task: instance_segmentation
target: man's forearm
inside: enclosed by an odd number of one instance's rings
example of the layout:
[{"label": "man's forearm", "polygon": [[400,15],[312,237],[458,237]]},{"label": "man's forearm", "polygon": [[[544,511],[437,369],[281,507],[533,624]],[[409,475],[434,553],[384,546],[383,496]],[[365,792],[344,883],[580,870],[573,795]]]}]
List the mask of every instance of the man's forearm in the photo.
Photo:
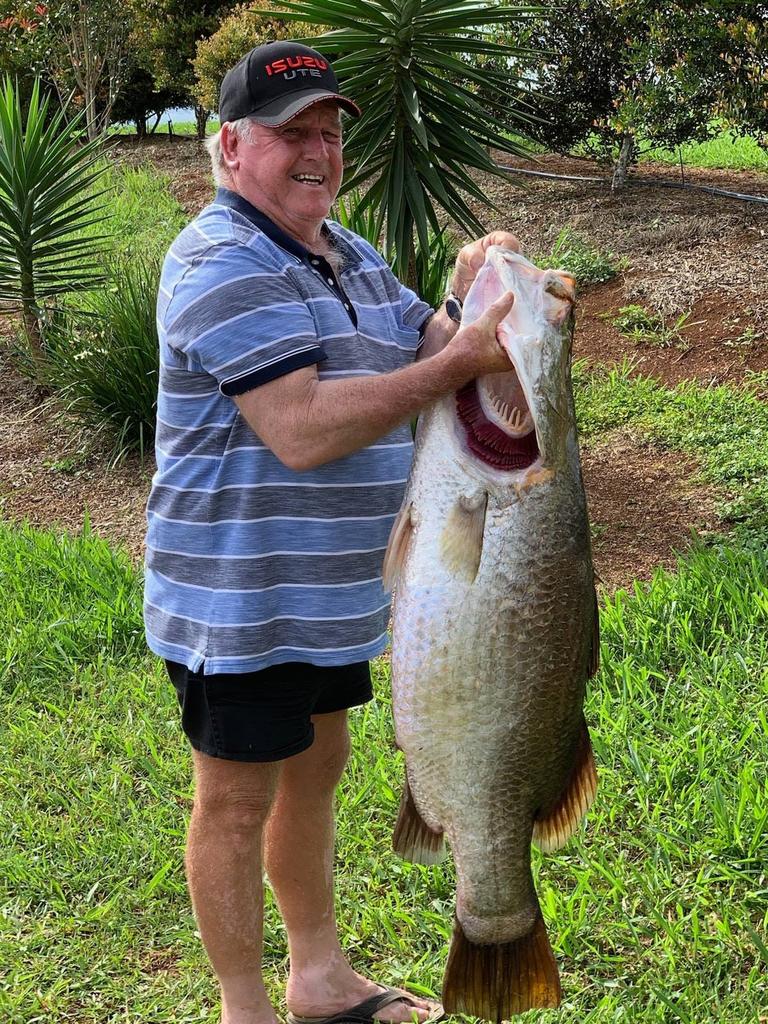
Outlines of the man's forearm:
[{"label": "man's forearm", "polygon": [[[438,399],[462,386],[471,378],[472,372],[463,361],[449,352],[439,351],[435,355],[393,372],[372,377],[360,377],[342,380],[311,381],[309,398],[304,406],[303,421],[294,435],[296,451],[292,459],[295,468],[310,468],[342,457],[373,443]],[[317,424],[322,424],[322,430],[318,431]]]}]

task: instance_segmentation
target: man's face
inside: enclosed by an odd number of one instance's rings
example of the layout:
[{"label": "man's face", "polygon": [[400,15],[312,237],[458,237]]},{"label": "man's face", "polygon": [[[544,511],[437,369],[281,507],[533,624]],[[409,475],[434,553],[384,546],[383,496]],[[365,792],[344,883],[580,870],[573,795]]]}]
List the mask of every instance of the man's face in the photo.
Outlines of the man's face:
[{"label": "man's face", "polygon": [[318,222],[327,217],[340,186],[343,169],[341,132],[338,105],[333,101],[323,101],[312,106],[277,129],[252,123],[250,141],[239,140],[240,165],[238,172],[237,188],[248,200],[268,214],[278,208],[289,221]]}]

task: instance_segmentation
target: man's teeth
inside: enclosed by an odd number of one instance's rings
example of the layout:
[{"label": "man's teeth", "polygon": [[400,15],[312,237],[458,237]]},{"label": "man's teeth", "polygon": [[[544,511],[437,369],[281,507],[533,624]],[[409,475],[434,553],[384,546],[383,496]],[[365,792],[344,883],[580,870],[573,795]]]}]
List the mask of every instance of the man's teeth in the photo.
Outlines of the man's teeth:
[{"label": "man's teeth", "polygon": [[303,174],[291,176],[299,182],[305,182],[317,184],[322,184],[324,180],[324,176]]}]

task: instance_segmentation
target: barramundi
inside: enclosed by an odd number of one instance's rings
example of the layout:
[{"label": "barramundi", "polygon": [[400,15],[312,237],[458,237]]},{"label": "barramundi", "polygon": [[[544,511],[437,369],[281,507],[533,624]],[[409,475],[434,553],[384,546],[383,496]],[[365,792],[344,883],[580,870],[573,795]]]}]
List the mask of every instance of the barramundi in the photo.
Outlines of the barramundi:
[{"label": "barramundi", "polygon": [[497,332],[510,361],[510,370],[478,378],[430,407],[418,422],[415,455],[403,505],[394,526],[385,561],[385,583],[394,588],[392,668],[396,741],[405,758],[406,781],[394,838],[394,849],[405,859],[430,864],[441,860],[447,838],[457,871],[456,920],[443,983],[444,1009],[498,1021],[534,1007],[557,1007],[561,994],[559,976],[531,875],[530,841],[546,852],[560,848],[576,830],[596,791],[595,765],[583,710],[586,683],[598,665],[598,618],[587,511],[580,464],[570,372],[575,280],[563,271],[542,271],[518,253],[492,246],[464,304],[462,327],[474,321],[508,289],[516,299]]}]

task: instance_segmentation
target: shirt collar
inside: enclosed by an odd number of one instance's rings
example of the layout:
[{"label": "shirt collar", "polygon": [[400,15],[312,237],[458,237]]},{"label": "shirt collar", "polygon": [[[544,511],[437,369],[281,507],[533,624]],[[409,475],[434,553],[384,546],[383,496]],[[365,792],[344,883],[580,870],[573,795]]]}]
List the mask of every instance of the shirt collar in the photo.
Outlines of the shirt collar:
[{"label": "shirt collar", "polygon": [[[286,233],[264,213],[239,194],[224,187],[218,187],[214,203],[231,208],[243,216],[281,248],[303,262],[308,262],[312,254],[306,247]],[[326,219],[320,231],[330,238],[335,248],[341,252],[345,259],[357,264],[362,261],[362,254],[338,232],[334,231]]]}]

